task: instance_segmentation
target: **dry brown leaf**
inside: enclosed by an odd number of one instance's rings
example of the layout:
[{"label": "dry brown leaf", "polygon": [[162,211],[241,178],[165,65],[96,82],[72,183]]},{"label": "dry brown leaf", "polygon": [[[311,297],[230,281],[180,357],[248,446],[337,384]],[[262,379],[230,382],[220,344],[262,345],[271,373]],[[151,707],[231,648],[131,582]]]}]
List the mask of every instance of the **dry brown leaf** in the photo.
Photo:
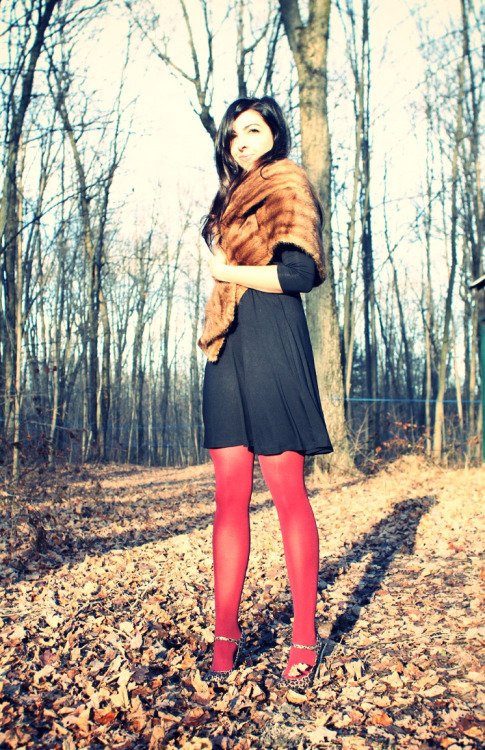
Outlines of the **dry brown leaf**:
[{"label": "dry brown leaf", "polygon": [[446,690],[445,686],[439,685],[435,685],[428,689],[423,692],[423,695],[429,698],[433,698],[443,694]]},{"label": "dry brown leaf", "polygon": [[182,746],[182,750],[212,750],[213,745],[211,741],[206,738],[198,738],[193,738]]},{"label": "dry brown leaf", "polygon": [[455,743],[455,739],[446,737],[447,738],[443,738],[440,743],[440,746],[444,748],[447,748]]},{"label": "dry brown leaf", "polygon": [[59,626],[62,622],[62,618],[60,615],[52,613],[48,613],[45,615],[45,619],[47,623],[50,627],[55,629],[59,627]]},{"label": "dry brown leaf", "polygon": [[364,714],[358,710],[354,709],[349,709],[348,713],[351,723],[356,724],[360,724],[363,722],[364,718]]},{"label": "dry brown leaf", "polygon": [[119,673],[118,678],[118,684],[120,687],[126,687],[130,681],[132,674],[132,670],[127,668],[125,668]]},{"label": "dry brown leaf", "polygon": [[89,718],[91,709],[88,707],[81,711],[73,713],[68,716],[67,715],[63,721],[65,726],[71,726],[74,724],[82,731],[87,734],[89,730]]},{"label": "dry brown leaf", "polygon": [[194,667],[197,661],[195,657],[190,654],[191,653],[186,652],[180,664],[180,669],[185,671],[190,669]]},{"label": "dry brown leaf", "polygon": [[196,726],[203,722],[207,717],[208,719],[208,715],[201,707],[197,707],[190,710],[184,715],[183,720],[183,724],[190,726]]},{"label": "dry brown leaf", "polygon": [[250,739],[244,738],[242,739],[241,739],[234,745],[233,750],[251,750],[251,744],[249,740]]},{"label": "dry brown leaf", "polygon": [[485,671],[471,671],[467,673],[466,678],[476,683],[485,683]]},{"label": "dry brown leaf", "polygon": [[199,670],[196,670],[190,673],[190,683],[193,688],[196,692],[200,694],[204,694],[209,693],[209,686],[207,682],[202,679]]},{"label": "dry brown leaf", "polygon": [[464,731],[464,733],[467,737],[476,738],[480,738],[484,737],[484,733],[483,729],[477,726],[473,726],[468,729]]},{"label": "dry brown leaf", "polygon": [[50,664],[46,664],[43,668],[34,673],[33,678],[35,685],[38,685],[44,680],[50,676],[55,672],[55,668]]},{"label": "dry brown leaf", "polygon": [[439,676],[433,671],[426,673],[419,679],[414,682],[414,687],[420,689],[427,688],[434,685],[439,681]]},{"label": "dry brown leaf", "polygon": [[134,637],[130,640],[130,647],[135,650],[140,649],[142,646],[143,642],[143,638],[140,632],[137,632]]},{"label": "dry brown leaf", "polygon": [[309,665],[303,662],[299,662],[292,665],[292,666],[288,671],[288,678],[297,678],[301,675],[306,673],[309,669]]},{"label": "dry brown leaf", "polygon": [[24,627],[20,625],[19,625],[14,628],[14,629],[11,634],[10,633],[9,639],[13,641],[20,641],[24,639],[27,633]]},{"label": "dry brown leaf", "polygon": [[475,684],[471,684],[463,680],[453,679],[449,682],[448,686],[453,692],[457,692],[459,694],[464,695],[468,693],[473,692],[476,688]]},{"label": "dry brown leaf", "polygon": [[397,689],[402,688],[404,684],[397,672],[393,672],[392,674],[384,677],[383,680],[390,686]]},{"label": "dry brown leaf", "polygon": [[371,720],[372,724],[380,726],[388,726],[393,723],[392,719],[383,711],[377,711],[372,715]]},{"label": "dry brown leaf", "polygon": [[[84,479],[71,473],[64,501],[56,505],[55,515],[68,531],[73,546],[34,558],[30,552],[15,569],[0,555],[0,574],[6,581],[0,615],[0,743],[1,747],[59,746],[59,750],[74,750],[87,744],[128,748],[134,737],[151,750],[189,746],[209,740],[223,750],[278,746],[276,730],[292,736],[292,747],[342,745],[343,750],[363,750],[387,742],[389,721],[399,729],[398,744],[409,741],[456,750],[464,743],[476,750],[482,745],[485,700],[483,658],[483,562],[480,550],[485,549],[485,507],[482,503],[485,469],[448,470],[409,458],[368,477],[350,482],[331,476],[312,485],[312,504],[326,537],[319,613],[326,624],[320,629],[333,638],[324,667],[323,682],[310,700],[295,691],[297,704],[275,689],[273,674],[281,668],[279,644],[288,643],[287,623],[291,604],[277,520],[268,491],[256,470],[251,523],[255,542],[241,612],[257,671],[237,670],[223,689],[208,686],[195,667],[209,658],[214,628],[212,603],[211,522],[213,511],[213,477],[210,465],[177,469],[132,467],[89,467]],[[313,744],[308,734],[322,730]]]},{"label": "dry brown leaf", "polygon": [[162,720],[161,724],[155,726],[152,731],[149,743],[149,750],[161,750],[162,746],[165,736],[165,728]]},{"label": "dry brown leaf", "polygon": [[113,723],[117,717],[117,713],[110,707],[105,707],[107,708],[95,710],[93,715],[94,723],[102,725],[109,725]]},{"label": "dry brown leaf", "polygon": [[332,742],[337,736],[337,732],[326,728],[325,726],[321,726],[310,732],[307,735],[313,745],[318,745],[325,742]]},{"label": "dry brown leaf", "polygon": [[293,704],[300,705],[307,702],[307,698],[305,694],[295,691],[289,688],[286,694],[286,698],[288,702]]}]

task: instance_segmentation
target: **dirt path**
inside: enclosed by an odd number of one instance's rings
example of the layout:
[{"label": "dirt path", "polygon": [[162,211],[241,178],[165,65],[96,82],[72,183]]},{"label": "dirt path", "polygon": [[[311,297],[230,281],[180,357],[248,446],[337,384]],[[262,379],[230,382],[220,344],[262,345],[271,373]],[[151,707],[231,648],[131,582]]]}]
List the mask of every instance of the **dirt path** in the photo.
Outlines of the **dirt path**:
[{"label": "dirt path", "polygon": [[335,478],[309,488],[321,536],[319,630],[327,639],[327,655],[315,687],[304,696],[275,689],[275,680],[284,664],[291,623],[291,606],[276,515],[266,488],[258,476],[252,509],[252,553],[240,619],[250,638],[246,662],[225,689],[211,690],[200,679],[210,662],[213,616],[211,569],[212,473],[210,465],[187,469],[86,468],[66,475],[31,498],[39,523],[50,526],[45,554],[30,553],[24,526],[12,552],[3,533],[0,572],[3,589],[0,610],[0,748],[116,749],[165,748],[244,750],[251,748],[479,748],[485,748],[485,469],[456,471],[427,466],[422,459],[408,457],[368,479]]}]

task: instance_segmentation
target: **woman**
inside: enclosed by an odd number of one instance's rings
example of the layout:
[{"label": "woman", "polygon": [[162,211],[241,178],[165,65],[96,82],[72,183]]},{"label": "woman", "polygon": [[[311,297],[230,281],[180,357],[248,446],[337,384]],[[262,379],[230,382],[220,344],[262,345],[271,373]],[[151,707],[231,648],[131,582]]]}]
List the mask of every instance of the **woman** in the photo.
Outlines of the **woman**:
[{"label": "woman", "polygon": [[249,504],[252,491],[254,455],[258,454],[260,466],[278,512],[292,596],[294,615],[291,647],[281,683],[299,688],[311,684],[323,649],[315,628],[318,564],[318,532],[303,480],[304,456],[332,452],[321,409],[312,351],[300,294],[323,282],[325,274],[321,240],[322,215],[318,199],[303,170],[287,158],[290,148],[289,131],[280,108],[271,97],[238,100],[229,106],[218,130],[215,153],[220,185],[203,228],[203,236],[214,252],[208,266],[216,283],[206,308],[206,320],[199,344],[207,356],[203,397],[205,440],[215,467],[216,497],[213,542],[216,625],[212,668],[207,677],[222,683],[236,665],[243,639],[238,621],[238,610],[248,562],[250,545]]}]

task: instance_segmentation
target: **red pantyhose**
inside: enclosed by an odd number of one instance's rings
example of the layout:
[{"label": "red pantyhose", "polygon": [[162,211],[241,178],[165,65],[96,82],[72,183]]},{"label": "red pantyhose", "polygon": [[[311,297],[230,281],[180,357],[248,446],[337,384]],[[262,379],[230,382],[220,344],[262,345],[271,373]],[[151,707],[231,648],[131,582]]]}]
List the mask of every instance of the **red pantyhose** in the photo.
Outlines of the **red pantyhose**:
[{"label": "red pantyhose", "polygon": [[[248,562],[250,546],[249,505],[252,491],[254,454],[243,446],[211,449],[210,454],[214,463],[216,479],[216,509],[213,534],[214,575],[216,620],[215,635],[238,639],[241,633],[238,622],[238,611]],[[303,473],[304,457],[292,450],[276,455],[258,457],[262,472],[275,504],[282,533],[285,556],[292,595],[294,615],[292,643],[311,646],[316,643],[315,622],[319,553],[318,531],[305,487]],[[214,644],[213,671],[223,671],[232,669],[236,645],[219,640]],[[296,662],[314,665],[316,652],[291,648],[285,676]]]}]

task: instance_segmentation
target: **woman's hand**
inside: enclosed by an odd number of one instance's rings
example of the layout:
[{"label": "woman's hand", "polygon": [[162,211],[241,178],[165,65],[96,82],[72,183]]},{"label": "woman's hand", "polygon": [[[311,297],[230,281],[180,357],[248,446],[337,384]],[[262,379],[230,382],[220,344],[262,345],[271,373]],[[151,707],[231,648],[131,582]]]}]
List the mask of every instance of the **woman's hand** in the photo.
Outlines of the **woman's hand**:
[{"label": "woman's hand", "polygon": [[271,293],[282,293],[281,287],[278,276],[276,265],[264,266],[241,266],[229,265],[225,255],[220,251],[216,250],[212,256],[208,259],[209,268],[212,275],[216,281],[235,283],[242,286],[260,291]]},{"label": "woman's hand", "polygon": [[224,280],[222,277],[224,270],[227,265],[227,260],[224,254],[219,251],[215,251],[213,255],[212,254],[208,260],[208,263],[211,274],[215,280],[219,280],[220,281]]}]

